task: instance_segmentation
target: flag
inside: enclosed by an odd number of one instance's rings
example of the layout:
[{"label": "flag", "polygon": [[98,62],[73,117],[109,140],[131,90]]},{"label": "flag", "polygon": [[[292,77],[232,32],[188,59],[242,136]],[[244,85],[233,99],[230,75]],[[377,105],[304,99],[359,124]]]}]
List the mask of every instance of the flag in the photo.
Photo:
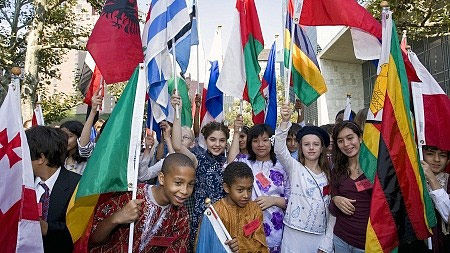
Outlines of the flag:
[{"label": "flag", "polygon": [[[181,124],[182,126],[186,126],[190,128],[192,127],[192,112],[190,99],[189,97],[187,84],[183,78],[177,77],[178,79],[178,94],[181,98],[182,102],[181,113]],[[174,78],[171,78],[168,82],[168,86],[169,94],[172,94],[174,89],[175,89],[175,85]]]},{"label": "flag", "polygon": [[200,228],[198,234],[197,242],[196,253],[211,252],[216,252],[231,253],[231,249],[225,243],[227,239],[225,232],[224,232],[220,223],[222,223],[218,215],[212,207],[208,207],[205,211],[202,220]]},{"label": "flag", "polygon": [[87,43],[87,49],[95,61],[107,84],[120,82],[128,80],[137,66],[143,59],[142,46],[139,23],[137,1],[111,0],[106,0],[99,18],[94,27]]},{"label": "flag", "polygon": [[[373,191],[366,240],[366,252],[389,252],[396,249],[399,245],[417,240],[422,240],[430,236],[430,228],[436,225],[433,205],[427,191],[425,178],[419,162],[410,109],[410,98],[407,75],[400,48],[395,25],[391,18],[393,12],[387,11],[382,14],[383,22],[383,31],[382,52],[379,63],[379,72],[376,82],[370,108],[370,114],[382,114],[381,123],[377,124],[366,124],[360,155],[361,166],[367,178],[373,182]],[[371,156],[372,161],[379,161],[372,164],[368,163],[364,155]],[[376,155],[373,145],[377,137],[379,142]],[[371,139],[368,133],[374,134]],[[370,131],[365,133],[368,126]],[[378,134],[374,133],[378,129]]]},{"label": "flag", "polygon": [[[149,84],[149,93],[151,114],[157,124],[168,117],[171,105],[169,103],[169,95],[167,81],[173,76],[172,62],[170,58],[168,47],[168,42],[178,34],[189,21],[189,15],[185,0],[175,0],[171,1],[161,0],[153,0],[150,6],[146,22],[143,33],[143,43],[145,63],[147,71],[147,76]],[[152,120],[149,116],[147,120]]]},{"label": "flag", "polygon": [[219,122],[223,121],[223,95],[222,91],[218,89],[216,85],[222,65],[222,52],[221,33],[221,29],[217,28],[215,32],[211,49],[210,53],[208,57],[208,61],[210,65],[210,74],[208,84],[203,86],[202,95],[202,99],[200,115],[200,126],[201,128],[211,121],[215,121]]},{"label": "flag", "polygon": [[86,229],[91,221],[98,201],[102,194],[112,192],[128,191],[132,190],[134,179],[134,165],[135,153],[139,154],[140,150],[143,117],[145,102],[146,87],[144,66],[141,63],[136,69],[125,88],[106,125],[87,164],[85,171],[73,195],[68,207],[66,222],[74,243],[76,244],[87,239],[82,237],[88,232]]},{"label": "flag", "polygon": [[400,45],[400,47],[403,53],[407,55],[408,55],[408,52],[406,48],[407,44],[407,40],[406,31],[405,29],[402,33],[402,39]]},{"label": "flag", "polygon": [[[103,85],[104,80],[102,74],[101,74],[99,69],[98,66],[95,66],[94,71],[92,74],[92,76],[84,99],[83,102],[88,105],[91,106],[91,100],[96,91],[100,89]],[[102,89],[102,94],[100,95],[104,95],[104,89]]]},{"label": "flag", "polygon": [[[191,47],[193,45],[198,45],[199,43],[198,33],[196,8],[196,4],[195,0],[194,0],[191,11],[189,15],[190,20],[178,33],[175,37],[176,60],[181,68],[181,72],[185,73],[188,67],[189,63]],[[172,40],[168,42],[168,48],[170,52],[172,49]]]},{"label": "flag", "polygon": [[409,51],[409,58],[415,70],[421,81],[422,82],[413,82],[411,83],[413,95],[415,114],[419,116],[415,119],[419,124],[419,129],[417,129],[417,134],[419,142],[423,145],[435,146],[442,150],[450,151],[450,140],[449,136],[450,130],[450,123],[448,119],[450,119],[450,100],[439,84],[422,64],[415,53]]},{"label": "flag", "polygon": [[44,126],[45,124],[42,109],[42,108],[40,104],[41,103],[37,103],[35,109],[33,110],[32,125],[33,126],[39,126],[37,125]]},{"label": "flag", "polygon": [[30,153],[19,110],[20,106],[20,99],[17,95],[16,90],[20,87],[11,84],[8,92],[0,108],[0,143],[0,241],[2,252],[43,252],[43,244],[39,219],[32,167]]},{"label": "flag", "polygon": [[258,54],[262,51],[264,43],[254,0],[237,0],[234,15],[234,19],[230,37],[224,60],[223,66],[217,82],[217,86],[221,91],[234,97],[248,100],[252,107],[254,114],[257,115],[265,110],[265,100],[262,94],[260,76],[259,78],[260,67],[258,61]]},{"label": "flag", "polygon": [[262,83],[264,93],[268,99],[265,115],[265,124],[266,124],[272,127],[272,129],[276,129],[277,115],[277,105],[276,82],[275,62],[276,58],[276,42],[274,42],[271,48],[269,55],[266,69],[263,76]]},{"label": "flag", "polygon": [[350,96],[347,96],[346,105],[344,112],[344,115],[343,120],[349,121],[353,121],[351,105],[351,100]]},{"label": "flag", "polygon": [[323,77],[320,71],[319,66],[314,49],[305,32],[301,26],[294,24],[292,19],[293,13],[293,9],[288,7],[288,14],[287,12],[285,31],[284,59],[285,67],[289,68],[291,37],[291,31],[295,28],[292,60],[291,81],[295,93],[298,97],[305,105],[309,106],[319,97],[327,91],[327,88]]},{"label": "flag", "polygon": [[[341,25],[351,27],[351,31],[355,54],[358,59],[367,60],[377,59],[380,53],[381,27],[380,23],[363,7],[357,1],[339,0],[304,0],[302,5],[300,2],[301,13],[300,24],[310,26],[328,26]],[[290,5],[292,5],[292,1],[290,1]]]}]

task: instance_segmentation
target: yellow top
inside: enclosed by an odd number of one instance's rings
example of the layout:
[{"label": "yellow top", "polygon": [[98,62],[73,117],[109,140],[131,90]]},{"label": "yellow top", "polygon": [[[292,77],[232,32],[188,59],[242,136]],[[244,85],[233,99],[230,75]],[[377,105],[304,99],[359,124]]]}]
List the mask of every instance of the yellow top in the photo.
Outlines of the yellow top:
[{"label": "yellow top", "polygon": [[[250,201],[243,209],[235,205],[228,205],[223,197],[222,199],[217,202],[213,205],[227,230],[233,238],[238,237],[239,253],[250,252],[259,252],[263,253],[268,252],[265,234],[263,228],[263,216],[261,208],[254,202]],[[247,232],[251,234],[247,236],[245,235],[244,228],[247,224]]]}]

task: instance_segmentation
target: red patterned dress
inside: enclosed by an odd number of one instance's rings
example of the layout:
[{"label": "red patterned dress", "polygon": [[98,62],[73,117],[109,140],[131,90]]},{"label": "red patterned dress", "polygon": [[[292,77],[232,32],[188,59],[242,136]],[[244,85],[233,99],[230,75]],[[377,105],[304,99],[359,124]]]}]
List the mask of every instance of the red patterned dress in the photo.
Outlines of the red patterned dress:
[{"label": "red patterned dress", "polygon": [[[172,205],[162,206],[158,205],[153,197],[152,190],[152,186],[144,184],[138,184],[137,198],[145,200],[142,206],[142,216],[135,222],[133,252],[187,252],[187,248],[189,235],[189,222],[187,209],[183,206],[177,207]],[[114,229],[107,240],[100,244],[90,248],[89,252],[119,253],[128,252],[129,224],[122,224]],[[131,192],[113,194],[111,198],[104,203],[98,206],[95,212],[91,234],[93,233],[100,222],[119,210],[129,202],[131,198]]]}]

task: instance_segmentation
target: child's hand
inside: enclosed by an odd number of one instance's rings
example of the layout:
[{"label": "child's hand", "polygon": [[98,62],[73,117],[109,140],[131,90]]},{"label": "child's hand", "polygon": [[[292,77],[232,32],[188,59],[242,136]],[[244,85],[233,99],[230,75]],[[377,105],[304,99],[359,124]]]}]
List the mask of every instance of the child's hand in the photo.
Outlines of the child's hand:
[{"label": "child's hand", "polygon": [[301,107],[303,107],[301,101],[298,99],[296,99],[294,106],[296,112],[297,112],[301,113],[303,108]]},{"label": "child's hand", "polygon": [[98,105],[99,107],[102,103],[103,98],[102,95],[99,95],[100,89],[98,89],[93,95],[91,98],[91,106],[96,112]]},{"label": "child's hand", "polygon": [[201,97],[201,93],[200,95],[199,93],[195,95],[195,104],[198,108],[201,104],[201,100],[202,98]]},{"label": "child's hand", "polygon": [[290,108],[289,104],[284,104],[281,106],[280,113],[282,117],[282,121],[285,122],[289,122],[292,114],[292,112]]},{"label": "child's hand", "polygon": [[224,243],[229,246],[232,252],[238,252],[239,250],[237,238],[233,238],[232,240],[229,240]]},{"label": "child's hand", "polygon": [[336,206],[345,214],[349,215],[353,215],[355,210],[355,208],[352,203],[354,203],[357,201],[340,196],[336,196],[332,198]]},{"label": "child's hand", "polygon": [[136,200],[131,200],[121,209],[115,213],[112,215],[114,215],[114,219],[116,224],[127,224],[131,223],[135,221],[140,217],[142,208],[141,205],[144,201],[143,199],[134,199]]},{"label": "child's hand", "polygon": [[163,120],[160,124],[161,129],[163,134],[164,140],[167,140],[171,138],[172,129],[170,125],[169,125],[167,121]]},{"label": "child's hand", "polygon": [[182,103],[181,98],[179,95],[175,94],[173,94],[171,98],[171,103],[174,109],[175,108],[176,108],[177,105],[181,108]]},{"label": "child's hand", "polygon": [[260,207],[262,210],[263,211],[272,206],[275,205],[275,202],[273,197],[267,196],[261,196],[257,198],[256,197],[255,201]]},{"label": "child's hand", "polygon": [[154,139],[152,134],[150,134],[146,136],[145,139],[145,148],[151,148],[154,144]]},{"label": "child's hand", "polygon": [[234,122],[234,133],[238,133],[242,130],[243,124],[243,120],[241,115],[239,114],[238,114]]}]

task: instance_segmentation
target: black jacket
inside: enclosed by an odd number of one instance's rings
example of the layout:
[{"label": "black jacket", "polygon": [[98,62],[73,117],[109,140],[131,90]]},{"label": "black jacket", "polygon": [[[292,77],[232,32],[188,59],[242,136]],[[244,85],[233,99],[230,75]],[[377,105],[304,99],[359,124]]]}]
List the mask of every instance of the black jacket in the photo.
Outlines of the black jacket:
[{"label": "black jacket", "polygon": [[62,167],[61,170],[51,192],[47,219],[48,227],[47,235],[43,237],[44,248],[44,252],[48,253],[53,252],[73,252],[73,247],[72,239],[66,224],[66,213],[69,202],[74,191],[81,177],[80,175],[69,171]]}]

